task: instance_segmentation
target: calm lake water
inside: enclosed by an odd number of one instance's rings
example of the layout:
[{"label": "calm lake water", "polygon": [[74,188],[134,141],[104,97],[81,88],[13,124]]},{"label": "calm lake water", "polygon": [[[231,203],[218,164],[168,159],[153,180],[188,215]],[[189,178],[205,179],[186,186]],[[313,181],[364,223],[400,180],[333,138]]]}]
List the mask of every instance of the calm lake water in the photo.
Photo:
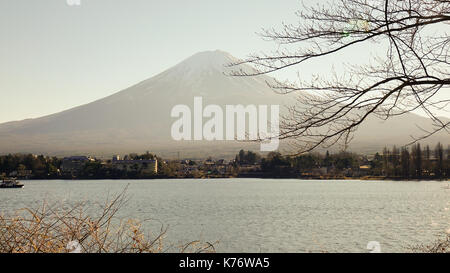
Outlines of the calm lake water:
[{"label": "calm lake water", "polygon": [[369,252],[366,248],[369,241],[379,241],[383,252],[405,252],[409,245],[434,241],[436,237],[450,231],[450,190],[447,182],[400,182],[378,181],[334,181],[255,179],[211,179],[207,180],[107,180],[85,181],[24,181],[25,189],[0,189],[0,213],[8,213],[24,207],[41,205],[44,200],[51,202],[70,202],[85,201],[92,206],[96,202],[104,202],[108,195],[118,194],[128,185],[127,194],[130,200],[120,213],[124,217],[155,220],[146,223],[147,230],[158,230],[161,222],[169,226],[166,245],[175,245],[198,239],[211,242],[218,241],[217,251],[222,252]]}]

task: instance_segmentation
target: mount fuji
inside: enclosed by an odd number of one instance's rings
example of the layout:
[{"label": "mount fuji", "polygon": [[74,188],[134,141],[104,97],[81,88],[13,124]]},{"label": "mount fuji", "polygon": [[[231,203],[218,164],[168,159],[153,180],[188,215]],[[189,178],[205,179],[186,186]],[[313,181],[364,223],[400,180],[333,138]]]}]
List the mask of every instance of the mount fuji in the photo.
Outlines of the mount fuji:
[{"label": "mount fuji", "polygon": [[[184,104],[192,108],[194,96],[202,96],[204,104],[215,104],[224,107],[228,104],[257,105],[289,105],[293,100],[293,95],[279,95],[266,84],[274,78],[264,75],[252,77],[229,77],[229,72],[238,69],[248,71],[254,69],[246,65],[231,68],[226,66],[239,60],[224,51],[209,51],[195,54],[177,65],[153,77],[105,98],[58,113],[38,118],[0,124],[0,153],[30,152],[56,155],[85,154],[104,156],[123,153],[151,151],[163,156],[174,157],[180,154],[184,157],[229,157],[241,148],[259,150],[258,144],[229,141],[183,141],[179,142],[172,140],[170,133],[172,124],[177,119],[171,118],[171,110],[175,105]],[[429,119],[413,114],[409,114],[399,118],[383,122],[371,118],[358,132],[353,146],[360,150],[376,150],[386,145],[407,143],[410,139],[410,135],[419,130],[415,124],[426,128],[430,123]],[[446,143],[449,134],[436,134],[429,142],[440,141]]]}]

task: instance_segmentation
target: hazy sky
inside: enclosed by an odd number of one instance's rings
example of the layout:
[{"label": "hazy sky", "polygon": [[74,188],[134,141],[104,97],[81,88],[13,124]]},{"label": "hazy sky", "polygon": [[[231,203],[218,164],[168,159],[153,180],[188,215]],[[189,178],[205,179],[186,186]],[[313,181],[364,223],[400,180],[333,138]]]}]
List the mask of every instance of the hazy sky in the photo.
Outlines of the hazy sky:
[{"label": "hazy sky", "polygon": [[[281,1],[267,0],[157,0],[81,0],[81,6],[69,6],[66,0],[0,0],[0,122],[43,116],[93,101],[114,93],[157,74],[199,51],[222,49],[239,58],[244,57],[251,53],[266,51],[274,49],[274,44],[263,40],[254,33],[265,27],[279,26],[282,21],[295,22],[294,12],[300,7],[300,0],[285,0]],[[360,54],[353,54],[354,58],[362,59]],[[319,64],[315,69],[323,69]]]},{"label": "hazy sky", "polygon": [[261,40],[255,33],[263,27],[277,25],[285,18],[295,19],[294,12],[299,0],[283,0],[281,5],[279,1],[267,0],[191,0],[187,1],[175,0],[81,0],[81,6],[69,6],[65,0],[0,0],[0,122],[40,116],[60,111],[104,97],[150,77],[200,51],[221,49],[230,53],[237,57],[244,57],[251,53],[270,48],[271,44]]}]

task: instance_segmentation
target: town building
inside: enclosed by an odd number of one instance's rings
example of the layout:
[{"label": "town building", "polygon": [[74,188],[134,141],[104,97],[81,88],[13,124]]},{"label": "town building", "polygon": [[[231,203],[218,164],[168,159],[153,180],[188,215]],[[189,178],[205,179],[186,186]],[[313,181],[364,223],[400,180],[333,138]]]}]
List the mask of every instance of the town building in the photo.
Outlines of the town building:
[{"label": "town building", "polygon": [[15,177],[21,179],[30,179],[32,176],[32,171],[30,170],[22,169],[18,169],[18,170],[10,172],[9,175],[9,177]]},{"label": "town building", "polygon": [[135,171],[143,175],[147,175],[156,174],[158,173],[158,164],[157,160],[121,160],[119,156],[114,156],[111,163],[112,164],[112,168],[128,172]]},{"label": "town building", "polygon": [[61,168],[61,174],[66,177],[75,177],[79,175],[83,169],[86,163],[90,162],[95,161],[93,158],[84,156],[73,156],[69,157],[65,157],[62,161]]}]

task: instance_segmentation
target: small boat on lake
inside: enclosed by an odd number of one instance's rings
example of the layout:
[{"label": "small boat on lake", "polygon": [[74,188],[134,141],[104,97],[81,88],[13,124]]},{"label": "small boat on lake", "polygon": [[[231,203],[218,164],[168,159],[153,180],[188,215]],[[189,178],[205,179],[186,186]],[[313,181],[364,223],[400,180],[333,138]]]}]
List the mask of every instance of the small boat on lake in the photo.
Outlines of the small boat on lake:
[{"label": "small boat on lake", "polygon": [[20,182],[13,178],[11,180],[11,178],[9,179],[3,179],[2,183],[0,183],[0,188],[23,188],[24,186],[24,184],[20,183]]}]

